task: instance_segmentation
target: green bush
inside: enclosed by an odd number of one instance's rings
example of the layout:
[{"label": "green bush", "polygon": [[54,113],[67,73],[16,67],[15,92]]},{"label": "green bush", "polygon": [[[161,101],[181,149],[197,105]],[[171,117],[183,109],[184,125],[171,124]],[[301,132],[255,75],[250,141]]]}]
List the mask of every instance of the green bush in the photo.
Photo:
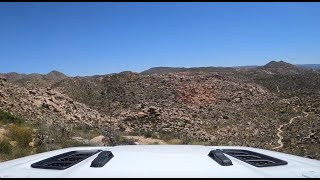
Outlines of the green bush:
[{"label": "green bush", "polygon": [[9,137],[13,140],[17,142],[20,147],[29,147],[29,144],[32,140],[32,136],[33,132],[32,129],[26,127],[22,127],[17,125],[11,125],[9,128]]},{"label": "green bush", "polygon": [[190,145],[192,145],[192,143],[198,144],[197,143],[196,141],[192,141],[192,139],[186,137],[182,137],[184,138],[181,138],[181,144]]},{"label": "green bush", "polygon": [[7,124],[9,123],[22,124],[25,122],[25,119],[24,119],[20,117],[14,116],[11,114],[2,110],[0,110],[0,122]]},{"label": "green bush", "polygon": [[43,144],[36,146],[36,151],[34,152],[39,153],[40,153],[48,151],[48,149],[47,145]]},{"label": "green bush", "polygon": [[123,136],[120,132],[113,132],[113,139],[110,145],[112,146],[119,145],[135,145],[134,141],[130,139],[128,139],[124,137]]},{"label": "green bush", "polygon": [[10,154],[12,151],[12,147],[8,140],[0,140],[0,153],[3,154]]},{"label": "green bush", "polygon": [[11,159],[15,159],[27,156],[32,154],[32,150],[29,146],[28,148],[15,148],[12,152],[12,157],[9,158]]},{"label": "green bush", "polygon": [[183,136],[179,133],[164,131],[160,131],[159,133],[160,139],[164,140],[165,141],[169,141],[173,139],[179,139],[181,140]]},{"label": "green bush", "polygon": [[152,137],[152,132],[150,131],[145,131],[143,135],[145,136],[143,137],[150,138]]}]

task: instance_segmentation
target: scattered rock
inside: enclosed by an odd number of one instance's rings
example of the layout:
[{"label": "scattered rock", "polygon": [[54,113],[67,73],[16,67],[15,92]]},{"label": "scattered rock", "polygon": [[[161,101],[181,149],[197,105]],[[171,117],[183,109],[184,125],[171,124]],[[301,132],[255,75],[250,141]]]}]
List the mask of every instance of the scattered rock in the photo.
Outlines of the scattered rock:
[{"label": "scattered rock", "polygon": [[106,144],[106,137],[102,135],[95,137],[90,140],[89,141],[90,144],[96,146],[105,146]]},{"label": "scattered rock", "polygon": [[35,145],[35,141],[34,143],[33,141],[29,143],[29,146],[33,148]]},{"label": "scattered rock", "polygon": [[240,103],[241,102],[241,98],[235,98],[234,101],[236,103]]},{"label": "scattered rock", "polygon": [[137,115],[139,118],[144,118],[148,116],[146,113],[142,112],[138,112]]},{"label": "scattered rock", "polygon": [[9,142],[11,146],[16,147],[18,143],[15,141],[11,141]]}]

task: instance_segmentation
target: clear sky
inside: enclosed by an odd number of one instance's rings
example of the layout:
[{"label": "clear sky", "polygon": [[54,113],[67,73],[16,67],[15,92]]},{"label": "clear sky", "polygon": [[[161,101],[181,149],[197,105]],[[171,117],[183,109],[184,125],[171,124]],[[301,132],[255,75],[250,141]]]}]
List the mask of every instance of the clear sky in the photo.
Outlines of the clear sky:
[{"label": "clear sky", "polygon": [[157,66],[185,67],[218,66],[262,65],[272,60],[282,60],[295,64],[320,64],[320,3],[213,3],[120,3],[85,3],[0,3],[0,72],[39,73],[45,74],[55,69],[71,76],[82,75],[108,74],[127,70],[138,72]]}]

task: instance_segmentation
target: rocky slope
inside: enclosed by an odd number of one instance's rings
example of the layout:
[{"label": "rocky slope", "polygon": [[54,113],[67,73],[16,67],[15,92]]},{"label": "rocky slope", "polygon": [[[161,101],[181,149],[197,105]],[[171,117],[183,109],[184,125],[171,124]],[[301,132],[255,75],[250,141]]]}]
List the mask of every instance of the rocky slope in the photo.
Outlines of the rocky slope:
[{"label": "rocky slope", "polygon": [[[249,112],[246,109],[262,104],[266,98],[271,98],[271,94],[263,88],[251,83],[239,82],[235,82],[231,79],[225,79],[216,73],[200,73],[196,75],[189,72],[178,73],[152,76],[146,76],[133,73],[108,76],[99,80],[85,79],[67,79],[54,85],[53,87],[63,90],[73,98],[94,108],[114,118],[126,127],[128,132],[135,131],[151,131],[157,133],[163,132],[177,134],[199,140],[213,140],[218,139],[216,132],[205,130],[205,127],[217,126],[228,119],[232,119],[238,116],[240,112]],[[232,121],[228,120],[229,124]]]},{"label": "rocky slope", "polygon": [[85,124],[91,127],[104,126],[106,127],[117,126],[117,122],[110,121],[105,115],[100,113],[96,110],[90,109],[84,104],[75,101],[66,95],[62,93],[57,90],[49,88],[41,88],[27,89],[7,82],[4,78],[0,78],[0,109],[25,117],[31,121],[36,122],[44,122],[48,124],[56,123],[60,123],[66,125],[74,126],[81,125]]},{"label": "rocky slope", "polygon": [[[28,89],[19,87],[3,81],[2,91],[1,108],[35,119],[53,121],[58,121],[71,126],[75,124],[84,124],[101,129],[110,129],[127,137],[139,137],[143,135],[147,138],[153,138],[165,140],[165,142],[177,142],[185,144],[191,143],[217,145],[233,145],[248,146],[280,151],[320,159],[319,125],[320,115],[320,72],[313,70],[303,70],[282,61],[278,62],[273,61],[262,67],[254,68],[199,68],[168,69],[156,69],[143,73],[122,72],[117,74],[86,77],[65,78],[50,84],[48,88],[39,88],[32,85]],[[283,146],[279,147],[279,129],[281,129],[281,141]],[[308,112],[308,116],[303,115]]]}]

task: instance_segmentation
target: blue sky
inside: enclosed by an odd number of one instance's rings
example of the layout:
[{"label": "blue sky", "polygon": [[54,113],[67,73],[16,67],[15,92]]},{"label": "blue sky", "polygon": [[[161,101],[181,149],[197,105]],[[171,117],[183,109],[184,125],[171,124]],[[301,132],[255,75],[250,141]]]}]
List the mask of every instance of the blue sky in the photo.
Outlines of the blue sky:
[{"label": "blue sky", "polygon": [[90,3],[0,3],[0,72],[39,73],[45,74],[53,70],[57,70],[71,76],[82,75],[106,74],[128,70],[138,72],[157,66],[189,67],[212,66],[262,65],[272,60],[282,60],[295,64],[320,64],[320,3],[199,3]]}]

